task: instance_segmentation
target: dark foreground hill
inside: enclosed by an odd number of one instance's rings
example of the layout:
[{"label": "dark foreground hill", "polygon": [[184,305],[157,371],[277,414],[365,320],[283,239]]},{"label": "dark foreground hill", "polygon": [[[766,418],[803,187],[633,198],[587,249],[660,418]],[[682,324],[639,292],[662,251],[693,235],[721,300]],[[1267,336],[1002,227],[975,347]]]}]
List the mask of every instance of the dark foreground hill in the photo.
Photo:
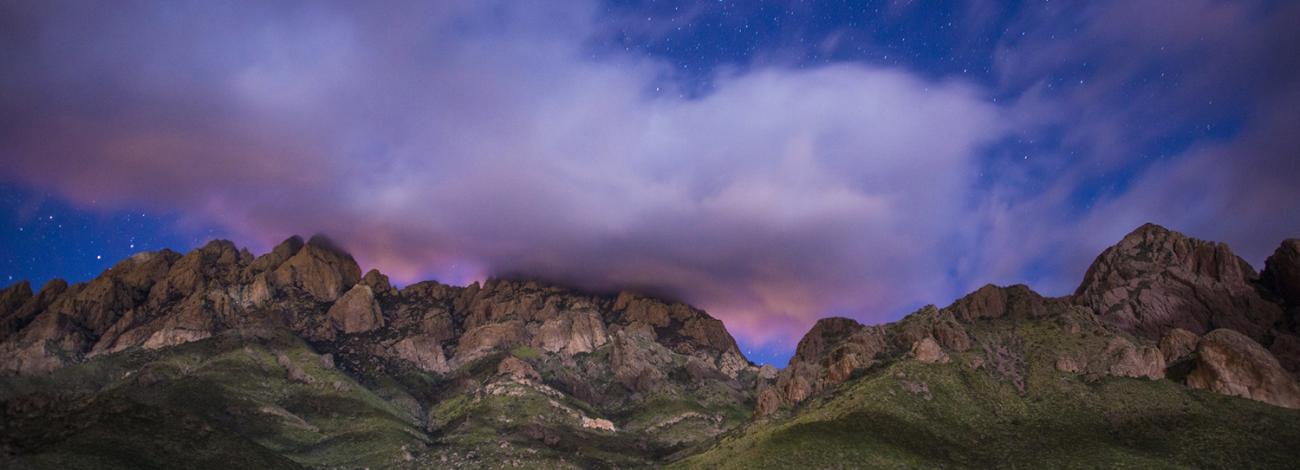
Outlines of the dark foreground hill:
[{"label": "dark foreground hill", "polygon": [[0,465],[19,468],[273,467],[552,468],[673,466],[710,468],[1115,467],[1293,467],[1300,459],[1300,393],[1295,376],[1300,367],[1300,241],[1290,240],[1277,250],[1260,274],[1221,244],[1196,240],[1147,224],[1099,256],[1074,295],[1048,299],[1023,286],[983,288],[945,308],[927,307],[895,323],[867,327],[849,319],[823,319],[804,337],[789,365],[781,371],[750,365],[720,322],[695,308],[629,293],[603,297],[530,282],[495,280],[462,288],[427,282],[397,290],[376,270],[363,275],[351,257],[323,239],[291,239],[259,258],[220,240],[185,255],[165,251],[132,256],[85,285],[50,282],[36,293],[24,282],[0,291]]}]

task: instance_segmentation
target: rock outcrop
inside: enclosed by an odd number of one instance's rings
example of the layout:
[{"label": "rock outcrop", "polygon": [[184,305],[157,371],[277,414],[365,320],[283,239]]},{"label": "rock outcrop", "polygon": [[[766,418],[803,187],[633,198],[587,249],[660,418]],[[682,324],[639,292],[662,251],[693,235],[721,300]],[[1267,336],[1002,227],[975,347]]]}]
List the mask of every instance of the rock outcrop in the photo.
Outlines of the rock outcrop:
[{"label": "rock outcrop", "polygon": [[498,365],[497,370],[497,374],[509,377],[515,380],[540,380],[540,376],[532,366],[525,362],[512,356],[506,356]]},{"label": "rock outcrop", "polygon": [[353,258],[321,235],[305,242],[296,236],[289,238],[258,258],[226,241],[214,241],[183,255],[165,250],[138,254],[118,264],[88,283],[72,285],[53,280],[36,294],[25,281],[0,290],[0,373],[21,374],[45,372],[92,357],[136,348],[159,349],[208,338],[234,328],[284,328],[328,348],[344,348],[349,336],[365,333],[374,337],[371,343],[357,343],[356,350],[407,363],[427,372],[448,373],[481,357],[518,346],[529,346],[543,353],[571,357],[609,347],[616,332],[640,339],[623,343],[614,366],[635,389],[657,384],[687,363],[693,367],[692,380],[736,380],[743,371],[756,372],[719,321],[690,306],[625,292],[613,297],[585,295],[536,282],[495,279],[461,288],[426,281],[399,290],[377,269],[363,274]]},{"label": "rock outcrop", "polygon": [[366,332],[382,327],[384,323],[384,318],[381,310],[375,298],[372,288],[363,284],[356,284],[334,303],[329,309],[327,313],[335,329],[346,334]]},{"label": "rock outcrop", "polygon": [[[288,239],[258,258],[226,241],[215,241],[184,255],[165,250],[132,256],[89,282],[72,285],[54,280],[35,293],[26,282],[0,289],[0,374],[30,374],[133,348],[161,349],[216,336],[227,330],[246,328],[286,329],[338,358],[339,367],[357,367],[357,354],[368,354],[367,367],[407,363],[424,372],[452,375],[471,363],[513,352],[548,371],[562,371],[547,381],[566,392],[596,400],[603,394],[634,401],[662,392],[691,393],[704,384],[754,405],[759,417],[830,391],[882,365],[910,360],[978,370],[1026,389],[1026,352],[1016,335],[1002,330],[1040,319],[1079,339],[1077,348],[1053,354],[1046,365],[1066,374],[1160,379],[1169,367],[1196,363],[1188,384],[1275,403],[1287,403],[1285,380],[1263,377],[1300,371],[1300,337],[1296,331],[1295,304],[1300,273],[1300,241],[1288,240],[1272,255],[1260,276],[1225,245],[1195,240],[1151,224],[1134,231],[1096,259],[1078,290],[1067,298],[1045,298],[1024,286],[985,286],[943,308],[926,306],[894,324],[867,326],[847,318],[822,319],[804,336],[785,370],[760,369],[749,363],[721,322],[696,308],[631,292],[608,296],[584,294],[534,281],[494,279],[460,288],[427,281],[398,289],[377,269],[363,274],[353,258],[322,237]],[[1255,348],[1219,334],[1209,343],[1198,335],[1224,328],[1244,334]],[[593,374],[608,374],[604,392],[593,389]],[[981,326],[996,323],[1002,334]],[[583,358],[584,370],[572,370]]]},{"label": "rock outcrop", "polygon": [[1109,374],[1115,376],[1137,378],[1160,379],[1165,377],[1165,370],[1166,364],[1163,355],[1159,349],[1144,345],[1139,346],[1120,336],[1115,336],[1108,344],[1104,353],[1109,362]]},{"label": "rock outcrop", "polygon": [[440,343],[436,337],[428,335],[416,335],[403,338],[392,345],[392,349],[396,357],[411,363],[420,369],[428,372],[443,373],[449,372],[450,368],[446,359]]},{"label": "rock outcrop", "polygon": [[1169,330],[1179,327],[1199,335],[1218,328],[1231,328],[1259,341],[1263,341],[1282,316],[1282,308],[1260,296],[1255,284],[1259,277],[1248,263],[1235,255],[1226,244],[1196,240],[1153,224],[1146,224],[1129,234],[1116,245],[1104,251],[1089,268],[1074,296],[1074,301],[1095,311],[1104,321],[1133,334],[1157,341]]},{"label": "rock outcrop", "polygon": [[929,363],[938,363],[945,364],[950,362],[950,358],[933,338],[927,337],[918,341],[912,346],[911,351],[912,355],[919,361]]},{"label": "rock outcrop", "polygon": [[1159,341],[1159,348],[1167,365],[1181,361],[1195,351],[1199,338],[1195,333],[1179,328],[1175,328],[1166,333],[1164,337]]},{"label": "rock outcrop", "polygon": [[[360,268],[352,257],[326,238],[318,235],[312,238],[285,261],[277,266],[271,274],[271,282],[276,288],[291,287],[300,288],[318,301],[333,301],[361,280]],[[287,252],[300,243],[300,239],[290,239],[283,243],[286,247],[278,252],[271,252],[277,257]]]},{"label": "rock outcrop", "polygon": [[566,311],[554,318],[548,319],[541,324],[533,341],[535,346],[548,352],[562,352],[569,355],[580,353],[590,352],[601,346],[605,345],[609,340],[604,324],[597,312],[578,312]]},{"label": "rock outcrop", "polygon": [[1198,341],[1196,367],[1186,378],[1188,386],[1224,394],[1248,398],[1288,408],[1300,408],[1300,389],[1295,380],[1268,351],[1247,336],[1229,329],[1217,329],[1206,334]]}]

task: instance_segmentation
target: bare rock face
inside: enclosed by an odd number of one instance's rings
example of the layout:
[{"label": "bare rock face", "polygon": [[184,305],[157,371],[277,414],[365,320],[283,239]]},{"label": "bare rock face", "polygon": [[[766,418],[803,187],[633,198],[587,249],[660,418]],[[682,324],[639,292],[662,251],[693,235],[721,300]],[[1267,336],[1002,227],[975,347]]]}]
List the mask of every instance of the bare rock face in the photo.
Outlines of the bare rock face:
[{"label": "bare rock face", "polygon": [[989,284],[984,286],[972,293],[956,301],[944,310],[952,312],[956,319],[961,322],[969,322],[983,318],[1000,318],[1012,314],[1030,318],[1043,316],[1046,312],[1046,300],[1028,287],[1023,285],[1017,285],[1002,287]]},{"label": "bare rock face", "polygon": [[812,393],[811,387],[806,379],[801,375],[795,374],[783,383],[777,382],[780,384],[784,395],[790,402],[797,403],[807,399]]},{"label": "bare rock face", "polygon": [[1181,360],[1191,354],[1196,348],[1199,338],[1195,333],[1179,328],[1175,328],[1166,333],[1159,343],[1159,348],[1164,358],[1165,364],[1172,364]]},{"label": "bare rock face", "polygon": [[1193,388],[1204,389],[1223,394],[1247,398],[1289,408],[1300,408],[1300,388],[1293,377],[1284,370],[1277,360],[1265,349],[1249,337],[1230,329],[1217,329],[1203,336],[1197,347],[1197,360],[1195,368],[1187,377],[1187,385]]},{"label": "bare rock face", "polygon": [[392,287],[388,277],[375,269],[371,269],[363,276],[360,282],[364,285],[370,287],[376,296],[394,296],[398,295],[398,291]]},{"label": "bare rock face", "polygon": [[458,366],[462,365],[486,354],[492,349],[509,347],[520,344],[526,337],[523,323],[517,319],[501,323],[494,323],[483,325],[465,332],[461,337],[454,357]]},{"label": "bare rock face", "polygon": [[781,397],[775,388],[765,386],[760,389],[757,397],[757,401],[754,413],[756,417],[768,416],[777,411],[781,405]]},{"label": "bare rock face", "polygon": [[564,312],[558,316],[545,321],[539,328],[532,340],[535,346],[548,352],[561,352],[570,356],[578,353],[589,352],[607,343],[609,339],[605,326],[598,313],[594,312]]},{"label": "bare rock face", "polygon": [[949,356],[945,353],[936,340],[927,337],[915,342],[910,351],[918,361],[929,363],[946,363],[950,362]]},{"label": "bare rock face", "polygon": [[609,360],[610,367],[617,381],[627,390],[638,393],[656,390],[668,376],[664,371],[669,370],[674,361],[673,353],[664,346],[654,341],[643,332],[622,330],[615,333],[612,338],[612,348]]},{"label": "bare rock face", "polygon": [[828,354],[832,348],[845,340],[851,335],[866,327],[853,319],[838,317],[831,317],[818,320],[814,325],[803,337],[798,344],[792,361],[803,362],[816,362]]},{"label": "bare rock face", "polygon": [[953,314],[949,312],[943,312],[933,325],[933,335],[937,341],[943,348],[959,352],[963,352],[969,350],[971,346],[971,340],[963,327],[953,318]]},{"label": "bare rock face", "polygon": [[497,371],[497,375],[504,375],[516,380],[540,380],[540,376],[533,367],[526,362],[512,356],[507,356],[498,364]]},{"label": "bare rock face", "polygon": [[1110,362],[1109,369],[1110,374],[1116,376],[1136,378],[1160,379],[1165,377],[1165,370],[1166,366],[1163,355],[1160,350],[1147,346],[1138,346],[1123,337],[1114,337],[1108,345],[1105,351],[1105,355]]},{"label": "bare rock face", "polygon": [[1070,356],[1061,356],[1056,361],[1054,365],[1057,371],[1069,373],[1080,373],[1086,369],[1086,363],[1076,357]]},{"label": "bare rock face", "polygon": [[991,284],[984,286],[954,303],[953,308],[959,318],[968,321],[980,318],[1000,318],[1006,313],[1008,300],[1005,290]]},{"label": "bare rock face", "polygon": [[439,342],[435,337],[428,335],[417,335],[404,338],[392,345],[393,352],[398,358],[408,361],[424,371],[439,373],[447,373],[450,369]]},{"label": "bare rock face", "polygon": [[689,316],[687,312],[674,312],[672,307],[656,300],[647,298],[636,293],[624,291],[620,293],[615,301],[614,309],[623,311],[624,318],[629,322],[641,322],[656,327],[667,327],[671,322],[674,314],[680,317]]},{"label": "bare rock face", "polygon": [[1146,224],[1129,234],[1116,245],[1104,251],[1093,263],[1074,296],[1074,303],[1092,308],[1105,321],[1133,334],[1157,341],[1169,330],[1180,327],[1198,335],[1217,328],[1231,328],[1258,340],[1263,340],[1283,314],[1279,306],[1262,298],[1252,283],[1258,278],[1252,267],[1233,253],[1226,244],[1207,242],[1190,238],[1153,224]]},{"label": "bare rock face", "polygon": [[305,244],[302,238],[296,235],[290,237],[279,244],[268,253],[257,258],[249,264],[247,269],[250,274],[256,274],[265,273],[274,270],[294,256],[303,248]]},{"label": "bare rock face", "polygon": [[597,418],[591,418],[583,416],[581,420],[581,424],[583,428],[596,429],[611,432],[616,432],[616,429],[613,423],[607,419]]},{"label": "bare rock face", "polygon": [[331,307],[327,313],[335,329],[347,334],[370,331],[384,326],[384,319],[379,306],[370,287],[362,284],[356,284]]},{"label": "bare rock face", "polygon": [[889,349],[889,344],[882,328],[876,326],[868,327],[848,318],[832,317],[819,320],[801,340],[788,366],[776,374],[774,390],[789,403],[794,404],[849,379],[855,371],[870,367],[876,363],[877,357]]},{"label": "bare rock face", "polygon": [[315,236],[291,257],[276,268],[271,275],[272,284],[276,287],[298,287],[320,301],[334,301],[348,288],[357,284],[361,278],[360,268],[352,257],[338,248],[325,237]]}]

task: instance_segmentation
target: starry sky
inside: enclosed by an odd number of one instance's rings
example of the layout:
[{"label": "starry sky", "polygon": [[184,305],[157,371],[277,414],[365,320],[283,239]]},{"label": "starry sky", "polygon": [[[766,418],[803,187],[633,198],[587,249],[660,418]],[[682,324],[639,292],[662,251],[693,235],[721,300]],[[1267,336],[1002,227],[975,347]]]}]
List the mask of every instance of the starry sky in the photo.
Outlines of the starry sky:
[{"label": "starry sky", "polygon": [[1300,3],[1283,1],[1154,0],[1088,1],[528,1],[450,0],[434,2],[55,1],[0,1],[0,282],[89,279],[130,253],[167,247],[181,252],[222,237],[261,254],[291,234],[326,233],[355,255],[364,268],[377,267],[401,284],[430,279],[460,285],[497,275],[543,278],[591,290],[635,288],[690,302],[723,319],[753,361],[783,365],[803,332],[819,317],[841,315],[869,323],[893,321],[928,303],[943,305],[984,284],[1027,283],[1048,296],[1070,293],[1095,255],[1143,222],[1155,222],[1200,238],[1225,241],[1257,268],[1282,239],[1300,235]]}]

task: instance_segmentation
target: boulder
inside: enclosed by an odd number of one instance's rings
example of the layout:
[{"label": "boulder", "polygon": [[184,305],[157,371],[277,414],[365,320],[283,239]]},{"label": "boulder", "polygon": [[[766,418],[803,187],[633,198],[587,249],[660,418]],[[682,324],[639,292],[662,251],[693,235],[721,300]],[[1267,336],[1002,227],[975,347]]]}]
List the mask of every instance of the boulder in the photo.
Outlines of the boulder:
[{"label": "boulder", "polygon": [[1123,337],[1114,337],[1108,345],[1104,353],[1110,363],[1108,370],[1110,375],[1123,377],[1157,379],[1164,378],[1166,366],[1163,355],[1158,349],[1147,346],[1137,346]]},{"label": "boulder", "polygon": [[1199,338],[1196,334],[1181,328],[1174,328],[1165,334],[1163,338],[1159,341],[1159,348],[1164,358],[1165,364],[1172,364],[1183,359],[1192,353],[1196,348]]},{"label": "boulder", "polygon": [[1058,358],[1055,363],[1056,370],[1068,373],[1078,373],[1086,369],[1086,363],[1072,356],[1066,355]]},{"label": "boulder", "polygon": [[394,296],[398,295],[398,291],[391,284],[388,277],[375,269],[371,269],[363,276],[360,282],[365,285],[371,288],[377,296]]},{"label": "boulder", "polygon": [[796,374],[783,381],[777,383],[782,386],[782,391],[785,397],[792,403],[797,403],[806,399],[811,395],[812,391],[811,387],[807,380],[802,376]]},{"label": "boulder", "polygon": [[932,329],[934,337],[942,347],[951,350],[958,352],[963,352],[969,350],[971,346],[971,341],[965,330],[956,320],[952,318],[952,314],[947,313],[935,322]]},{"label": "boulder", "polygon": [[1238,332],[1227,329],[1216,329],[1203,336],[1197,346],[1197,358],[1195,367],[1187,377],[1187,385],[1193,388],[1210,390],[1217,393],[1247,398],[1287,408],[1300,408],[1300,388],[1293,377],[1287,373],[1272,355],[1254,340]]},{"label": "boulder", "polygon": [[774,387],[762,387],[757,396],[757,401],[755,409],[755,417],[761,417],[768,416],[777,411],[781,405],[781,399],[779,394]]},{"label": "boulder", "polygon": [[507,376],[515,380],[541,380],[540,376],[533,367],[526,362],[513,356],[505,356],[498,365],[497,370],[497,375],[502,375]]},{"label": "boulder", "polygon": [[912,355],[919,361],[929,363],[946,363],[950,362],[950,358],[933,338],[926,337],[914,343],[911,349]]},{"label": "boulder", "polygon": [[438,340],[433,336],[422,334],[404,338],[393,344],[392,348],[397,357],[408,362],[425,371],[439,373],[447,373],[450,369]]},{"label": "boulder", "polygon": [[610,421],[606,419],[595,418],[595,419],[583,416],[581,420],[581,425],[585,428],[602,430],[612,432],[616,431],[614,424]]},{"label": "boulder", "polygon": [[384,326],[384,319],[379,306],[370,287],[358,283],[330,307],[327,314],[333,326],[337,330],[347,334],[370,331]]}]

